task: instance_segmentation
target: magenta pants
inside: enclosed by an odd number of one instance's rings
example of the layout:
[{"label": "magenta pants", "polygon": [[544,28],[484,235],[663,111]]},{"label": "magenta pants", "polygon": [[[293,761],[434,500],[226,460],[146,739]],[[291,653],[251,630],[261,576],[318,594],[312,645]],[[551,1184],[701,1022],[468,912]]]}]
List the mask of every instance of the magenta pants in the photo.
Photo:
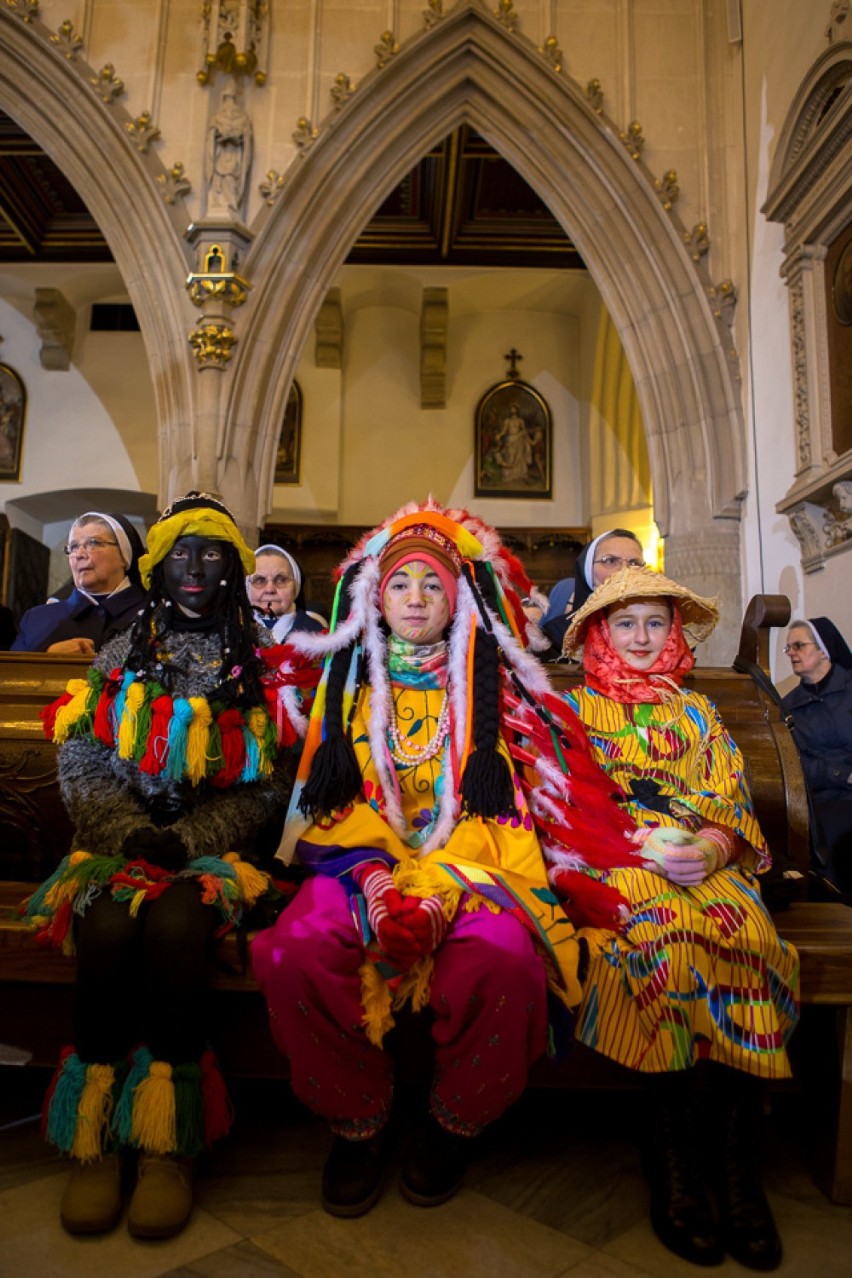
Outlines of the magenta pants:
[{"label": "magenta pants", "polygon": [[[318,875],[305,883],[273,927],[256,935],[251,948],[253,972],[268,1001],[271,1029],[279,1049],[290,1059],[292,1089],[312,1110],[328,1119],[336,1132],[352,1137],[369,1137],[385,1123],[392,1102],[394,1066],[391,1054],[369,1042],[362,1024],[360,968],[365,954],[352,917],[346,893],[337,880]],[[458,913],[436,955],[430,997],[433,1054],[432,1113],[447,1129],[472,1136],[501,1115],[525,1088],[530,1065],[545,1051],[547,1039],[546,979],[544,966],[525,927],[511,915],[484,910]]]}]

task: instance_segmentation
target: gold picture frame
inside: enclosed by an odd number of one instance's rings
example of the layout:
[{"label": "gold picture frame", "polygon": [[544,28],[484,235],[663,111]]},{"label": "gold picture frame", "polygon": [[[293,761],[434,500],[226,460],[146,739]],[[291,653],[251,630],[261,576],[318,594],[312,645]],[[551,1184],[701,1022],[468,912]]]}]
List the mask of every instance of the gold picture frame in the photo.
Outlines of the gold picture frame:
[{"label": "gold picture frame", "polygon": [[295,380],[291,386],[277,447],[274,480],[275,484],[300,484],[302,421],[303,400],[301,389]]},{"label": "gold picture frame", "polygon": [[530,385],[517,378],[509,378],[490,388],[479,401],[475,415],[475,497],[494,497],[550,499],[552,495],[552,415],[546,400]]}]

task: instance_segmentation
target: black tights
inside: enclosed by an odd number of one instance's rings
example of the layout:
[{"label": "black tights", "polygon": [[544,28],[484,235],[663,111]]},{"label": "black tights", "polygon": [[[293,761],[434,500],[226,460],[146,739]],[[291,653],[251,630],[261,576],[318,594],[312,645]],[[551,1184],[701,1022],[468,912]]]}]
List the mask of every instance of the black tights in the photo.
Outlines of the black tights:
[{"label": "black tights", "polygon": [[175,1065],[198,1060],[206,1045],[208,983],[206,969],[209,944],[219,919],[215,909],[202,903],[198,885],[189,881],[171,885],[159,898],[143,904],[135,918],[130,915],[129,905],[103,894],[88,907],[77,929],[77,972],[74,1007],[75,1047],[83,1062],[111,1063],[125,1056],[133,1046],[145,1042],[155,1058]]}]

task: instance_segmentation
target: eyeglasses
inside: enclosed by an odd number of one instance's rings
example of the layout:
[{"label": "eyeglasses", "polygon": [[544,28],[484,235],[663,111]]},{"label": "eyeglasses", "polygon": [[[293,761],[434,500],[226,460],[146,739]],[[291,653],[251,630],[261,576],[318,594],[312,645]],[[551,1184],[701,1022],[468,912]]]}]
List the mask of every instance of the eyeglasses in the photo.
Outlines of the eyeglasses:
[{"label": "eyeglasses", "polygon": [[634,568],[640,568],[645,566],[643,558],[634,558],[626,559],[621,557],[610,555],[606,555],[593,561],[608,568],[619,568],[627,566]]},{"label": "eyeglasses", "polygon": [[279,574],[274,577],[270,578],[258,575],[253,576],[249,578],[249,584],[253,589],[260,590],[269,584],[277,589],[281,589],[287,585],[292,583],[293,578],[283,574]]},{"label": "eyeglasses", "polygon": [[117,542],[91,537],[78,542],[72,542],[62,548],[65,556],[72,557],[84,552],[90,552],[111,546],[118,546]]},{"label": "eyeglasses", "polygon": [[813,641],[798,641],[785,645],[783,652],[788,655],[792,653],[797,653],[802,649],[809,646],[816,646]]}]

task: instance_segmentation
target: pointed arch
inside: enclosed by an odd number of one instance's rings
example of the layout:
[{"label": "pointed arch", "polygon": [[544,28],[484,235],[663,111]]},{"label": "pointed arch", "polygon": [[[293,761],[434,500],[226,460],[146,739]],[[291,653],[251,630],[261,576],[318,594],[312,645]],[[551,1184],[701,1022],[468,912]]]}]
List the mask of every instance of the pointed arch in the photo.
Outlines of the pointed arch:
[{"label": "pointed arch", "polygon": [[[196,370],[187,339],[189,329],[184,284],[189,262],[188,249],[182,238],[182,213],[164,202],[154,179],[163,166],[152,156],[140,156],[129,142],[123,126],[129,117],[121,106],[106,107],[85,80],[90,71],[81,58],[71,62],[50,42],[48,30],[37,18],[24,24],[9,8],[0,9],[0,107],[18,122],[61,169],[82,198],[108,242],[139,321],[154,389],[160,437],[188,428],[193,421]],[[166,491],[165,450],[161,448],[161,494]]]},{"label": "pointed arch", "polygon": [[695,528],[717,516],[736,516],[747,482],[740,406],[717,325],[697,271],[684,248],[681,229],[662,208],[650,183],[609,126],[590,109],[577,85],[550,69],[531,44],[509,34],[475,1],[458,7],[430,31],[414,40],[382,71],[372,73],[289,174],[277,204],[260,216],[246,270],[259,284],[252,301],[253,321],[236,357],[227,429],[249,443],[249,464],[258,478],[261,518],[271,498],[275,424],[282,420],[286,393],[313,319],[358,233],[383,198],[430,147],[463,122],[476,127],[542,197],[578,247],[614,321],[634,375],[648,438],[658,522],[664,535]]}]

